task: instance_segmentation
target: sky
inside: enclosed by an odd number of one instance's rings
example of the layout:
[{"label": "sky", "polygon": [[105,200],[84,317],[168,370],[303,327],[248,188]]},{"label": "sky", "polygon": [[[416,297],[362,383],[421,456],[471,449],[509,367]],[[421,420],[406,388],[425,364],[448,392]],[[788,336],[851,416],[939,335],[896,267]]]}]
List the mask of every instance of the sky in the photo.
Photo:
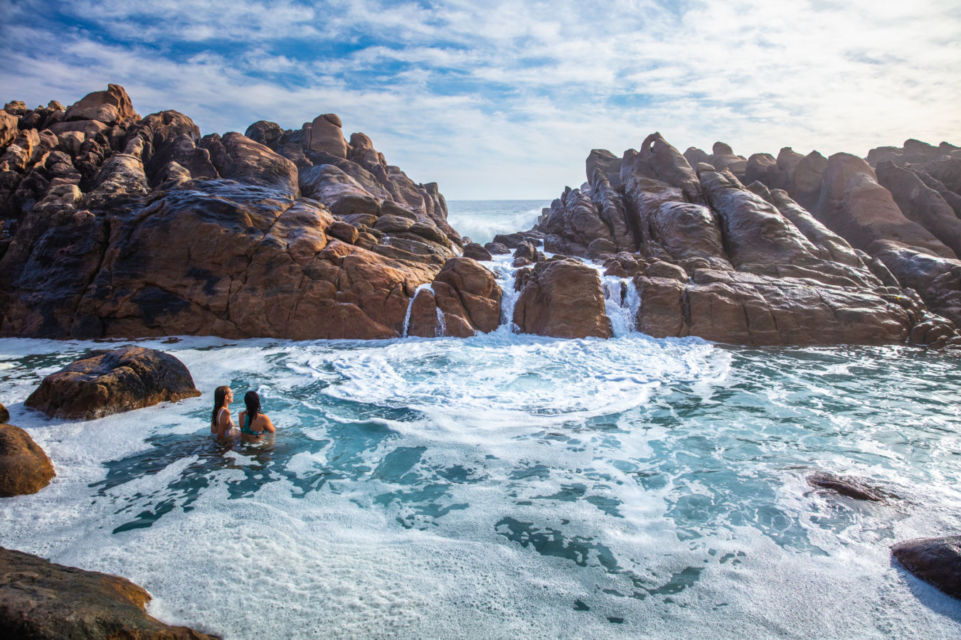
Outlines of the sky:
[{"label": "sky", "polygon": [[584,181],[584,160],[592,148],[606,148],[619,155],[656,130],[681,151],[692,145],[709,151],[715,140],[725,141],[743,156],[790,146],[801,153],[846,151],[864,156],[873,146],[900,145],[906,138],[961,144],[961,3],[956,0],[730,0],[486,1],[469,0],[427,1],[334,0],[323,2],[232,0],[131,2],[119,0],[79,0],[60,2],[0,0],[0,100],[22,99],[32,107],[56,99],[67,105],[111,82],[124,85],[140,115],[173,108],[190,116],[205,134],[241,131],[262,118],[292,129],[322,113],[340,114],[346,135],[363,130],[385,156],[417,182],[437,182],[448,199],[550,199]]}]

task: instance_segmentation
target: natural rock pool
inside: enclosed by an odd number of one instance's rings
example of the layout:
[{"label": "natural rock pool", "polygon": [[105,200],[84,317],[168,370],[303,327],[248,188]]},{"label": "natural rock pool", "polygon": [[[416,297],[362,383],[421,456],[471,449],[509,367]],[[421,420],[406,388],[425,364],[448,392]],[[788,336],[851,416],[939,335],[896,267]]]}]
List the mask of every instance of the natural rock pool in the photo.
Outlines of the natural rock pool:
[{"label": "natural rock pool", "polygon": [[[186,363],[204,396],[86,422],[48,419],[21,404],[43,377],[103,343],[0,339],[0,386],[13,423],[25,428],[52,458],[58,476],[39,494],[7,499],[0,513],[0,544],[62,563],[126,576],[153,593],[152,615],[235,638],[280,637],[488,637],[953,638],[961,635],[961,603],[913,577],[891,560],[889,546],[905,539],[961,532],[961,375],[956,357],[906,347],[767,349],[723,347],[696,339],[655,340],[634,332],[609,340],[561,340],[512,334],[506,328],[465,340],[446,338],[359,342],[228,341],[209,337],[135,342],[169,352]],[[279,432],[271,445],[221,447],[208,436],[213,388],[229,382],[239,399],[247,389],[257,389]],[[884,503],[866,503],[813,489],[805,479],[818,470],[854,477],[897,496]]]}]

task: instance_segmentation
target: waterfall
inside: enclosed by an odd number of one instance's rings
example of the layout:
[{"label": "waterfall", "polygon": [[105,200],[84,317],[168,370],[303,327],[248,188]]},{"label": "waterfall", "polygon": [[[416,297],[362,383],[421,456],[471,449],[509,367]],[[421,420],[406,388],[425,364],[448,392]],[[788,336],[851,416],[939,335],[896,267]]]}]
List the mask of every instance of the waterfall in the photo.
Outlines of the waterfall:
[{"label": "waterfall", "polygon": [[444,314],[440,307],[436,307],[437,323],[435,330],[435,336],[439,337],[443,337],[446,333],[446,323],[444,318]]},{"label": "waterfall", "polygon": [[621,278],[614,276],[605,276],[601,275],[602,287],[605,298],[605,311],[612,324],[612,329],[615,337],[620,337],[636,331],[636,320],[638,311],[640,307],[640,297],[632,278]]},{"label": "waterfall", "polygon": [[410,299],[406,312],[401,337],[408,337],[409,325],[413,306],[418,294],[423,290],[431,287],[431,283],[423,283],[416,288],[414,295]]},{"label": "waterfall", "polygon": [[507,327],[507,329],[497,329],[512,333],[516,331],[513,322],[513,310],[519,294],[515,289],[515,280],[518,269],[511,265],[512,258],[509,254],[505,256],[496,256],[489,264],[490,270],[494,273],[496,281],[502,290],[501,311],[500,327]]}]

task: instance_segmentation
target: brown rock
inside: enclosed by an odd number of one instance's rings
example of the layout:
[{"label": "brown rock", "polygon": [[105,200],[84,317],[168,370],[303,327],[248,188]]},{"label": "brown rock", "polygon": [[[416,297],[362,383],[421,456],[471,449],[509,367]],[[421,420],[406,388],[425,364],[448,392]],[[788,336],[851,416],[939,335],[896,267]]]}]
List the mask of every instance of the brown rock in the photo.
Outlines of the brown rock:
[{"label": "brown rock", "polygon": [[870,486],[859,480],[838,476],[824,472],[816,472],[807,478],[808,483],[817,488],[829,490],[844,496],[863,501],[884,502],[889,494],[877,488]]},{"label": "brown rock", "polygon": [[4,148],[17,137],[19,130],[17,117],[5,111],[0,111],[0,149]]},{"label": "brown rock", "polygon": [[199,395],[188,370],[179,360],[168,354],[140,347],[125,347],[116,350],[96,352],[91,356],[75,361],[60,371],[46,377],[38,388],[27,398],[25,405],[57,417],[88,419],[153,405],[165,401],[174,401]]},{"label": "brown rock", "polygon": [[344,221],[333,221],[327,231],[330,235],[350,244],[354,244],[357,242],[359,235],[358,229]]},{"label": "brown rock", "polygon": [[857,286],[877,286],[877,280],[850,256],[856,266],[840,264],[824,258],[825,252],[820,250],[787,218],[771,203],[742,186],[730,172],[702,172],[701,177],[705,194],[722,221],[726,248],[733,264],[738,270],[769,275],[807,277],[829,284]]},{"label": "brown rock", "polygon": [[688,277],[686,272],[682,267],[669,263],[661,261],[654,261],[644,269],[644,275],[650,278],[664,278],[676,280],[683,283],[688,281]]},{"label": "brown rock", "polygon": [[957,258],[954,252],[921,226],[907,219],[896,204],[890,192],[878,183],[874,172],[865,161],[849,154],[841,153],[830,156],[824,175],[824,180],[815,216],[828,227],[845,238],[855,247],[872,254],[876,253],[875,243],[887,240],[918,251],[947,258]]},{"label": "brown rock", "polygon": [[46,454],[25,431],[15,426],[6,424],[4,420],[0,427],[0,496],[5,497],[35,493],[46,486],[55,475],[53,466]]},{"label": "brown rock", "polygon": [[327,153],[333,156],[346,159],[347,155],[347,144],[343,134],[341,120],[334,114],[326,114],[316,117],[306,130],[308,135],[308,142],[307,146],[311,151]]},{"label": "brown rock", "polygon": [[28,110],[25,102],[18,100],[14,100],[5,104],[4,111],[9,114],[16,116],[23,116]]},{"label": "brown rock", "polygon": [[506,245],[502,243],[498,242],[489,242],[484,245],[484,247],[490,254],[495,255],[504,255],[510,253],[510,248]]},{"label": "brown rock", "polygon": [[700,200],[700,185],[696,174],[687,160],[672,146],[666,142],[660,134],[655,132],[647,137],[642,144],[640,150],[634,154],[626,153],[621,165],[622,177],[624,173],[653,178],[681,190],[685,199],[695,202]]},{"label": "brown rock", "polygon": [[898,206],[905,216],[923,227],[954,252],[955,256],[961,256],[961,221],[950,206],[938,192],[926,186],[922,180],[912,171],[895,165],[888,160],[877,164],[876,171],[879,183],[890,192]]},{"label": "brown rock", "polygon": [[613,336],[610,321],[606,316],[604,299],[600,278],[596,270],[578,261],[563,259],[537,263],[523,286],[515,306],[513,320],[521,332],[564,338],[600,337],[607,338]]},{"label": "brown rock", "polygon": [[284,132],[277,123],[261,120],[250,125],[243,135],[258,143],[273,148],[275,144],[279,141]]},{"label": "brown rock", "polygon": [[135,155],[121,154],[114,154],[104,164],[95,180],[93,188],[87,198],[87,207],[93,208],[121,198],[134,197],[143,197],[150,191],[143,165],[139,157]]},{"label": "brown rock", "polygon": [[746,172],[748,161],[744,157],[735,154],[730,146],[722,142],[715,142],[712,149],[713,153],[710,158],[709,162],[719,171],[728,170],[739,178],[744,178]]},{"label": "brown rock", "polygon": [[765,153],[757,153],[750,156],[745,169],[744,182],[748,184],[758,180],[770,189],[784,188],[786,185],[786,177],[783,171],[778,168],[777,161],[771,154]]},{"label": "brown rock", "polygon": [[4,405],[0,404],[0,423],[6,423],[10,420],[10,415],[7,409]]},{"label": "brown rock", "polygon": [[701,269],[695,272],[694,282],[686,284],[663,278],[636,277],[635,281],[641,301],[637,319],[638,329],[655,337],[692,335],[719,342],[759,345],[878,344],[897,344],[905,341],[913,321],[904,307],[888,300],[879,292],[858,291],[830,285],[812,286],[812,281],[787,277],[781,278],[726,271]]},{"label": "brown rock", "polygon": [[940,538],[917,539],[898,543],[892,547],[892,553],[902,565],[919,578],[933,585],[948,595],[961,599],[961,536],[949,536]]},{"label": "brown rock", "polygon": [[641,267],[638,262],[635,256],[626,252],[621,252],[611,257],[603,263],[605,268],[605,275],[620,277],[630,277],[636,274]]},{"label": "brown rock", "polygon": [[291,197],[300,196],[298,171],[296,166],[291,161],[268,148],[236,132],[227,133],[221,140],[209,137],[202,140],[202,146],[208,149],[213,164],[221,176],[249,184],[261,185],[273,188]]},{"label": "brown rock", "polygon": [[478,243],[471,242],[465,245],[463,249],[463,256],[480,261],[492,261],[492,256],[490,252]]},{"label": "brown rock", "polygon": [[[553,201],[549,211],[535,227],[536,230],[565,240],[565,250],[560,252],[569,255],[587,256],[587,245],[594,240],[599,238],[612,242],[611,230],[602,218],[588,191],[567,188],[560,198]],[[521,238],[514,244],[502,243],[519,249],[525,244],[529,244],[526,238]],[[519,255],[515,252],[515,258],[523,258],[532,263],[536,259],[526,253]],[[545,243],[545,249],[549,250]]]},{"label": "brown rock", "polygon": [[429,287],[423,286],[415,290],[411,302],[409,322],[406,335],[428,338],[442,335],[442,328],[438,320],[437,306],[434,291]]},{"label": "brown rock", "polygon": [[641,302],[636,319],[636,327],[638,331],[657,338],[670,337],[682,337],[688,335],[688,328],[685,319],[685,284],[675,279],[636,276],[634,280]]},{"label": "brown rock", "polygon": [[[466,257],[455,257],[448,260],[432,284],[437,306],[445,315],[446,335],[458,335],[454,330],[465,325],[469,331],[468,335],[473,335],[475,331],[490,332],[499,327],[502,292],[493,274],[473,259]],[[451,316],[461,318],[463,322],[451,320]]]},{"label": "brown rock", "polygon": [[136,638],[140,640],[212,640],[217,637],[185,627],[167,625],[146,614],[145,605],[152,598],[144,589],[121,577],[55,564],[34,556],[16,551],[0,548],[0,635],[9,638],[40,640],[71,638],[102,640],[121,638]]},{"label": "brown rock", "polygon": [[133,109],[131,101],[125,90],[119,85],[109,84],[106,91],[92,92],[66,110],[65,120],[93,120],[108,124],[112,124],[120,120],[139,117]]}]

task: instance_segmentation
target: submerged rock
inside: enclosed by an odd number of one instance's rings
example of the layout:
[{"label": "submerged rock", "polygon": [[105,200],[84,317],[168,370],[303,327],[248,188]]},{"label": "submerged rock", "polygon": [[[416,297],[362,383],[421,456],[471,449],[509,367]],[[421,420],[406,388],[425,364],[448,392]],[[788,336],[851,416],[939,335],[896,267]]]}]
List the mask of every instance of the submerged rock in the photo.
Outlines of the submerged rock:
[{"label": "submerged rock", "polygon": [[858,500],[877,502],[884,502],[889,494],[855,479],[838,476],[824,472],[817,472],[807,477],[808,483],[815,487],[832,491],[838,494]]},{"label": "submerged rock", "polygon": [[917,577],[931,584],[950,596],[961,599],[961,536],[950,536],[939,538],[916,539],[898,543],[892,547],[892,554],[901,564]]},{"label": "submerged rock", "polygon": [[37,640],[76,638],[99,640],[126,638],[145,640],[212,640],[217,637],[187,627],[167,625],[145,613],[145,606],[151,597],[144,589],[121,577],[55,564],[34,556],[0,547],[0,633],[3,637]]},{"label": "submerged rock", "polygon": [[175,357],[155,350],[138,347],[126,347],[120,349],[98,352],[72,363],[60,371],[47,376],[38,388],[27,398],[25,405],[53,416],[76,419],[89,419],[148,406],[165,401],[174,401],[200,395],[187,368]]},{"label": "submerged rock", "polygon": [[36,493],[46,486],[55,475],[53,465],[45,453],[26,432],[18,427],[7,424],[0,424],[0,496],[5,497]]}]

